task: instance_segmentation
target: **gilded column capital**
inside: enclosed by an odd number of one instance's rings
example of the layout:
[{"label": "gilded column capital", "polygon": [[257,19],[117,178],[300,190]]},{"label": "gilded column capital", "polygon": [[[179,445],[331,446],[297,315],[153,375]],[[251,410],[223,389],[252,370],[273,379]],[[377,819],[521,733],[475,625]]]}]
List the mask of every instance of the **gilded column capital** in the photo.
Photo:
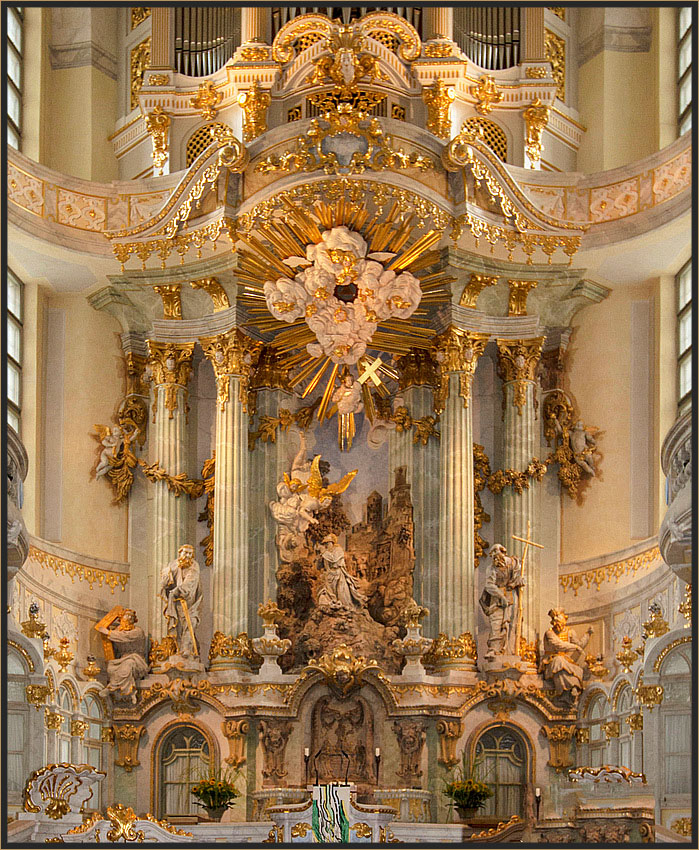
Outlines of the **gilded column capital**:
[{"label": "gilded column capital", "polygon": [[435,398],[435,408],[438,413],[442,411],[449,393],[449,384],[448,377],[450,373],[458,373],[460,377],[460,394],[464,401],[464,407],[468,407],[473,377],[477,365],[478,359],[482,354],[489,339],[489,335],[460,329],[452,325],[440,335],[436,336],[434,341],[435,357],[440,367],[440,382],[438,391]]},{"label": "gilded column capital", "polygon": [[45,708],[44,719],[45,727],[50,730],[59,731],[64,721],[63,715],[57,712],[51,712],[49,708]]},{"label": "gilded column capital", "polygon": [[205,291],[212,300],[214,313],[227,309],[231,306],[227,293],[219,281],[213,277],[209,277],[190,282],[190,286],[195,290],[199,289]]},{"label": "gilded column capital", "polygon": [[396,370],[398,374],[399,390],[403,391],[411,387],[420,386],[429,386],[433,388],[438,388],[440,383],[440,373],[439,364],[431,351],[413,348],[406,355],[395,356]]},{"label": "gilded column capital", "polygon": [[152,379],[156,389],[153,407],[154,416],[157,409],[157,387],[161,386],[165,387],[165,406],[169,413],[169,418],[173,418],[173,414],[177,407],[177,389],[186,389],[191,372],[194,343],[165,343],[147,339],[148,359],[152,372]]},{"label": "gilded column capital", "polygon": [[112,727],[114,731],[114,736],[117,747],[117,757],[115,761],[116,765],[122,767],[128,772],[140,765],[138,758],[138,747],[141,736],[145,730],[145,726],[126,723],[123,724],[116,724]]},{"label": "gilded column capital", "polygon": [[292,393],[292,388],[289,382],[288,370],[279,367],[278,359],[273,349],[269,346],[264,345],[260,350],[259,357],[252,371],[250,386],[251,390],[264,389],[280,389],[288,393]]},{"label": "gilded column capital", "polygon": [[527,315],[527,297],[530,291],[537,286],[538,282],[534,280],[508,280],[509,289],[508,316],[522,316]]},{"label": "gilded column capital", "polygon": [[163,318],[171,320],[182,320],[181,284],[166,284],[164,285],[154,285],[153,290],[160,295],[163,305]]},{"label": "gilded column capital", "polygon": [[148,383],[145,377],[145,372],[148,361],[147,357],[131,352],[125,352],[126,375],[127,387],[126,392],[126,396],[137,395],[148,397],[149,393]]},{"label": "gilded column capital", "polygon": [[468,283],[464,287],[459,302],[460,306],[475,309],[478,297],[484,288],[496,285],[499,277],[472,273],[471,272]]},{"label": "gilded column capital", "polygon": [[247,394],[251,373],[259,358],[262,345],[236,329],[227,333],[212,337],[203,338],[199,340],[206,356],[213,365],[217,383],[217,398],[220,410],[224,409],[230,399],[230,377],[240,377],[240,399],[243,409],[247,411]]},{"label": "gilded column capital", "polygon": [[78,719],[72,719],[70,727],[70,734],[75,737],[84,738],[86,732],[90,724],[87,721]]},{"label": "gilded column capital", "polygon": [[544,337],[538,337],[532,339],[516,340],[497,339],[498,357],[498,373],[505,384],[514,383],[513,405],[517,407],[520,416],[526,401],[526,382],[534,382],[536,369],[541,353]]}]

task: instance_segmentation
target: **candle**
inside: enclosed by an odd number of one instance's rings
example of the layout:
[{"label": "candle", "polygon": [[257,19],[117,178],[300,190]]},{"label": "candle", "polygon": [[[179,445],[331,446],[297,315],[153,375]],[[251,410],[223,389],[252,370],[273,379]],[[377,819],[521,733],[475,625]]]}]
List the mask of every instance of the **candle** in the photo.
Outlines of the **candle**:
[{"label": "candle", "polygon": [[538,787],[536,787],[535,791],[535,795],[536,797],[540,797],[541,795],[541,789]]},{"label": "candle", "polygon": [[310,752],[309,748],[305,748],[304,751],[304,756],[305,758],[309,758],[310,754]]},{"label": "candle", "polygon": [[381,751],[379,747],[376,747],[375,752],[375,757],[378,758],[380,757]]}]

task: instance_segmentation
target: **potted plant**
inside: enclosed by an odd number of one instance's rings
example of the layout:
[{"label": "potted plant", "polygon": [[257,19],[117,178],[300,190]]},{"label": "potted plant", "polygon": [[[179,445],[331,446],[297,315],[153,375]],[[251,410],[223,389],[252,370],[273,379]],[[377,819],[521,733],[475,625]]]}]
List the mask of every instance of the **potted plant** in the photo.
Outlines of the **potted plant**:
[{"label": "potted plant", "polygon": [[461,821],[465,822],[477,815],[479,810],[484,806],[487,799],[493,796],[493,792],[489,786],[480,779],[478,768],[471,763],[464,750],[461,760],[461,764],[456,767],[449,779],[445,783],[443,794],[450,799],[449,807],[456,809]]},{"label": "potted plant", "polygon": [[197,805],[205,809],[210,820],[215,821],[220,821],[225,811],[233,806],[235,799],[242,794],[235,785],[239,773],[229,768],[223,771],[219,768],[218,770],[212,770],[206,775],[200,778],[198,782],[191,788],[191,792],[198,800]]}]

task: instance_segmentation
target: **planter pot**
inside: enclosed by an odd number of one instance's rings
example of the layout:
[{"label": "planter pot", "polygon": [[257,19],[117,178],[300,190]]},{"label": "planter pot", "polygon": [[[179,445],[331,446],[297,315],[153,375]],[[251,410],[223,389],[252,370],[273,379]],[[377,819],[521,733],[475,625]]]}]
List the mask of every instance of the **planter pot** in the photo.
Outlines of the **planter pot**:
[{"label": "planter pot", "polygon": [[472,820],[477,816],[479,811],[479,807],[473,807],[467,808],[465,807],[455,806],[460,821],[463,823],[468,823]]},{"label": "planter pot", "polygon": [[211,807],[205,806],[205,810],[207,813],[209,820],[219,822],[221,819],[228,806],[224,805],[224,806],[215,807]]}]

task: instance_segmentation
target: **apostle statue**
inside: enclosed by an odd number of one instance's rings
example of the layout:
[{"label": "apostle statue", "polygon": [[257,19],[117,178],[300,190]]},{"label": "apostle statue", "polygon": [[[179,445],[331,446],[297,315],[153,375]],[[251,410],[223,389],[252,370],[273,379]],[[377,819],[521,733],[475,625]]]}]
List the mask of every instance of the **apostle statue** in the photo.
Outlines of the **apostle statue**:
[{"label": "apostle statue", "polygon": [[489,623],[490,630],[487,642],[488,650],[484,658],[491,662],[497,655],[516,655],[516,627],[519,617],[521,601],[521,589],[525,583],[522,576],[521,563],[517,558],[508,555],[503,544],[494,544],[490,551],[491,562],[486,572],[485,586],[479,601],[480,606]]},{"label": "apostle statue", "polygon": [[361,609],[365,607],[367,601],[365,596],[360,592],[356,579],[348,572],[345,561],[345,552],[339,544],[335,534],[328,534],[322,541],[321,559],[326,571],[324,584],[318,595],[317,603],[321,607],[328,607],[335,610],[340,608],[351,609]]},{"label": "apostle statue", "polygon": [[544,679],[552,683],[558,697],[563,697],[572,704],[582,692],[584,671],[581,662],[584,650],[593,632],[592,627],[588,628],[585,637],[579,640],[574,631],[567,626],[567,615],[562,609],[550,609],[548,615],[551,619],[551,628],[545,632],[543,644],[544,652],[541,664],[541,669]]},{"label": "apostle statue", "polygon": [[136,683],[150,671],[146,659],[146,637],[144,632],[137,624],[137,615],[133,609],[125,609],[117,619],[112,621],[112,629],[98,624],[95,628],[112,643],[115,657],[107,662],[108,683],[102,692],[112,694],[118,698],[130,698],[132,703],[136,703]]},{"label": "apostle statue", "polygon": [[177,559],[169,562],[162,572],[161,579],[160,594],[164,602],[163,614],[167,622],[168,635],[175,638],[180,656],[198,661],[199,657],[199,650],[196,630],[200,621],[200,610],[202,599],[199,564],[194,560],[194,547],[188,544],[179,547]]}]

